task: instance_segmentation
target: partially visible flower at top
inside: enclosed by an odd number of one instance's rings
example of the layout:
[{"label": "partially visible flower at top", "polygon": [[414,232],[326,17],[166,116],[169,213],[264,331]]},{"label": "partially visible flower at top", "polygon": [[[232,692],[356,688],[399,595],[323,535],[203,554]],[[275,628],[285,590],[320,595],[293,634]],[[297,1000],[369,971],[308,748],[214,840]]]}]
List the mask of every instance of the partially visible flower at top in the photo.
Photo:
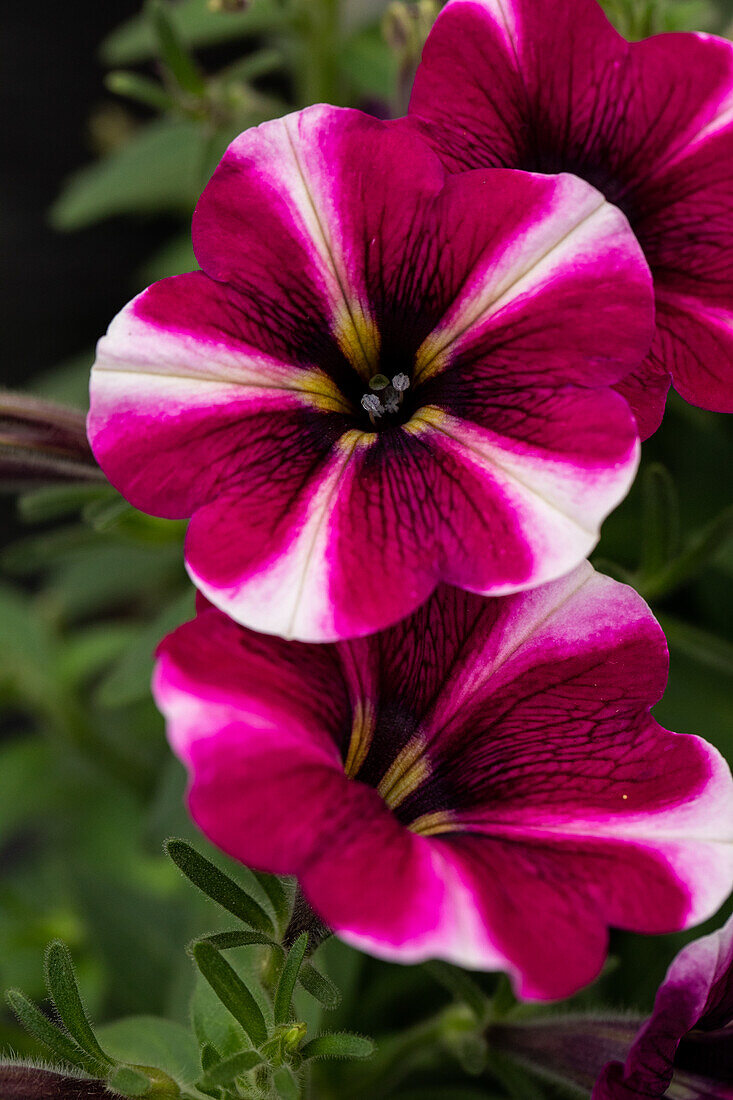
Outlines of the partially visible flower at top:
[{"label": "partially visible flower at top", "polygon": [[630,44],[613,29],[596,0],[449,0],[430,34],[416,78],[410,109],[453,172],[482,167],[514,167],[543,173],[572,172],[592,183],[626,213],[648,259],[655,282],[658,326],[656,338],[645,364],[617,387],[632,403],[643,439],[653,432],[661,421],[670,375],[679,394],[695,405],[722,412],[733,412],[733,43],[709,35],[688,33],[664,34]]},{"label": "partially visible flower at top", "polygon": [[607,925],[655,934],[689,926],[714,913],[733,885],[733,780],[720,754],[700,738],[664,731],[648,713],[667,681],[665,637],[639,595],[584,564],[567,577],[534,591],[490,600],[443,586],[411,617],[384,633],[336,645],[307,646],[244,630],[210,606],[162,642],[154,680],[154,695],[165,716],[171,746],[189,769],[191,816],[213,843],[251,868],[295,876],[318,917],[347,941],[379,956],[408,963],[439,956],[468,968],[508,969],[521,996],[532,999],[565,998],[598,975],[607,949]]},{"label": "partially visible flower at top", "polygon": [[229,148],[197,206],[192,231],[202,271],[158,282],[124,308],[100,343],[92,377],[89,434],[96,457],[112,483],[140,509],[169,519],[193,516],[186,542],[187,567],[196,584],[213,603],[248,627],[312,642],[366,634],[400,619],[427,598],[440,581],[491,595],[532,587],[571,570],[596,544],[600,522],[627,492],[638,462],[638,435],[627,403],[610,388],[644,357],[653,335],[653,298],[649,270],[624,216],[584,181],[501,170],[448,177],[434,152],[405,122],[385,123],[352,110],[318,106],[245,132]]},{"label": "partially visible flower at top", "polygon": [[675,957],[657,994],[652,1015],[639,1032],[623,1065],[617,1060],[606,1066],[592,1094],[592,1100],[631,1100],[666,1097],[670,1100],[733,1100],[733,921],[732,917],[723,928],[688,945]]}]

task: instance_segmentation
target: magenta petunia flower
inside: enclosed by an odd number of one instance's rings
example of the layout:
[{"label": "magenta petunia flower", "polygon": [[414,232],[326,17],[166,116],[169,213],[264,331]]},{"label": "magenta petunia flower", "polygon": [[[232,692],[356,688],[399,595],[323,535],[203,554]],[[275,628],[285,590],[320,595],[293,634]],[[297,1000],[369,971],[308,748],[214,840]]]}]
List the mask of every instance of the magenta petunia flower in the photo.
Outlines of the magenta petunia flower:
[{"label": "magenta petunia flower", "polygon": [[624,216],[589,185],[571,176],[547,177],[499,170],[448,177],[434,152],[407,124],[382,122],[355,111],[318,106],[247,132],[233,142],[199,202],[192,229],[201,271],[162,281],[127,305],[100,343],[92,378],[89,432],[96,457],[112,482],[140,509],[171,518],[193,517],[186,542],[187,568],[211,602],[249,627],[313,642],[362,635],[397,621],[426,599],[440,581],[492,595],[531,587],[571,570],[596,544],[600,522],[627,492],[637,466],[638,436],[627,404],[610,388],[644,358],[653,336],[653,297],[648,268]]},{"label": "magenta petunia flower", "polygon": [[507,969],[525,998],[561,998],[572,993],[596,976],[606,956],[608,924],[653,934],[685,927],[712,914],[733,884],[733,780],[720,754],[700,738],[666,732],[650,717],[649,708],[662,694],[667,674],[666,641],[646,605],[633,590],[593,571],[587,562],[565,578],[527,593],[489,600],[443,586],[413,616],[382,634],[335,645],[311,646],[245,631],[211,607],[161,644],[153,691],[167,721],[170,744],[191,772],[189,803],[193,819],[215,844],[250,867],[297,876],[305,896],[321,919],[350,943],[388,959],[413,962],[437,955],[469,968]]},{"label": "magenta petunia flower", "polygon": [[690,944],[681,951],[671,965],[657,995],[652,1014],[635,1039],[624,1065],[617,1061],[606,1066],[592,1094],[592,1100],[629,1100],[666,1097],[670,1100],[731,1100],[733,1096],[733,921],[732,917],[723,928]]},{"label": "magenta petunia flower", "polygon": [[649,261],[655,282],[658,326],[656,338],[645,365],[617,387],[632,402],[643,438],[652,433],[661,421],[670,374],[679,393],[691,403],[716,411],[733,412],[733,44],[713,36],[687,33],[663,34],[631,45],[614,30],[595,0],[450,0],[431,31],[416,78],[410,109],[413,118],[420,119],[447,166],[455,172],[487,166],[516,167],[538,172],[572,172],[591,182],[625,211]]}]

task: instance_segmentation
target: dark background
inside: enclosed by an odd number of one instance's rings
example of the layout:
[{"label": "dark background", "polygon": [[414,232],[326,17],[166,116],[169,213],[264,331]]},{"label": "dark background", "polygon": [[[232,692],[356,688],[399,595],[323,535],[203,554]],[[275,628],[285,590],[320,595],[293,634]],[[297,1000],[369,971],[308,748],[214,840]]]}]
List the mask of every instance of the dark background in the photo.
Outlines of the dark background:
[{"label": "dark background", "polygon": [[94,105],[111,100],[103,85],[104,70],[98,60],[99,41],[123,20],[139,12],[140,0],[26,0],[3,4],[3,29],[0,59],[3,75],[3,170],[0,185],[0,239],[5,271],[1,319],[3,336],[2,384],[17,387],[63,360],[87,351],[105,330],[110,319],[124,303],[132,274],[160,232],[156,226],[121,218],[66,235],[49,225],[48,210],[66,176],[95,155],[88,120]]}]

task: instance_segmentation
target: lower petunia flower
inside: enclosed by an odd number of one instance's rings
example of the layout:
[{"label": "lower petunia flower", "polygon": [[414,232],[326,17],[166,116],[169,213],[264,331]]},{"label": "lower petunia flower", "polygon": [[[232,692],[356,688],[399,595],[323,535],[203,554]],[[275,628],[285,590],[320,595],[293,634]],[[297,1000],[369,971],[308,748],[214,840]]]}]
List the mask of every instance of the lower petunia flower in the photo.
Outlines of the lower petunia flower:
[{"label": "lower petunia flower", "polygon": [[294,876],[318,917],[349,943],[383,957],[408,963],[439,956],[466,967],[509,970],[521,996],[532,999],[564,998],[594,978],[606,957],[608,925],[655,934],[689,926],[715,912],[733,884],[733,780],[717,750],[694,736],[672,734],[655,723],[648,709],[663,694],[668,655],[662,631],[637,593],[583,565],[565,578],[527,593],[491,600],[443,586],[409,619],[378,635],[335,645],[309,646],[247,631],[210,606],[162,642],[154,680],[155,697],[167,720],[170,744],[189,770],[191,816],[213,843],[248,866]]},{"label": "lower petunia flower", "polygon": [[675,957],[657,994],[652,1014],[637,1036],[624,1063],[615,1061],[606,1066],[592,1094],[592,1100],[630,1100],[665,1097],[669,1100],[731,1100],[733,1096],[733,921],[732,917],[723,928],[688,945]]},{"label": "lower petunia flower", "polygon": [[248,627],[312,642],[369,634],[408,615],[442,582],[490,595],[529,588],[573,569],[597,541],[600,522],[627,492],[638,462],[638,436],[628,404],[611,388],[641,362],[653,337],[653,294],[647,265],[623,214],[581,179],[502,171],[448,175],[436,155],[407,122],[384,123],[355,111],[318,106],[244,133],[231,145],[198,204],[192,227],[201,270],[157,283],[124,308],[100,343],[92,377],[89,434],[96,457],[110,480],[137,508],[172,519],[193,516],[185,545],[188,572],[211,602]]},{"label": "lower petunia flower", "polygon": [[449,0],[430,34],[415,83],[409,112],[421,121],[447,166],[457,172],[484,166],[512,167],[541,172],[571,171],[594,184],[626,213],[648,259],[655,282],[658,326],[655,342],[643,367],[618,386],[635,408],[643,438],[655,430],[661,420],[670,374],[679,393],[691,403],[716,411],[733,412],[733,44],[711,35],[686,33],[662,34],[631,45],[613,29],[596,0]]}]

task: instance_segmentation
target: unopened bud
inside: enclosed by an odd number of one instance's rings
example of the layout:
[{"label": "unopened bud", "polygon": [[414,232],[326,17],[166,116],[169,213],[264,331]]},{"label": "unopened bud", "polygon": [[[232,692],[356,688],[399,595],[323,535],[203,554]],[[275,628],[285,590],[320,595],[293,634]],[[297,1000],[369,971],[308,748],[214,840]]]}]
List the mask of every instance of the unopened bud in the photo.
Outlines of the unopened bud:
[{"label": "unopened bud", "polygon": [[104,481],[103,476],[93,456],[87,440],[84,414],[80,411],[19,393],[0,391],[0,484],[3,488],[26,487],[30,484],[40,485],[74,481]]},{"label": "unopened bud", "polygon": [[543,1076],[590,1091],[604,1066],[610,1061],[618,1060],[623,1062],[636,1035],[640,1022],[630,1017],[606,1017],[569,1015],[510,1023],[499,1023],[489,1026],[485,1033],[489,1047],[506,1055]]}]

